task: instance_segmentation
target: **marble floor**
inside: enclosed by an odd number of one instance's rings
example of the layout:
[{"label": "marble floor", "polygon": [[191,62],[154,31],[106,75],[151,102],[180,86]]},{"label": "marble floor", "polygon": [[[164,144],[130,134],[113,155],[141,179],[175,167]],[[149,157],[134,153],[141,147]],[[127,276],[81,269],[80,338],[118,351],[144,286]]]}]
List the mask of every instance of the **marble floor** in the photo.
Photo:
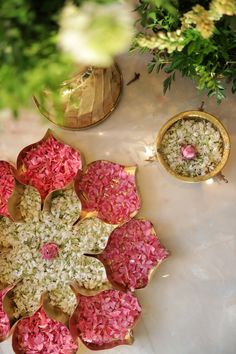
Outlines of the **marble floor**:
[{"label": "marble floor", "polygon": [[[142,200],[142,208],[139,215],[153,221],[162,242],[171,252],[169,259],[160,266],[148,288],[137,292],[143,308],[143,315],[134,332],[136,340],[133,346],[123,346],[110,350],[109,354],[236,354],[236,162],[236,110],[235,97],[229,93],[226,100],[219,107],[213,99],[209,100],[204,96],[199,96],[191,81],[178,77],[171,91],[164,98],[162,94],[162,82],[164,75],[146,74],[146,58],[130,54],[119,59],[125,84],[131,79],[135,71],[141,73],[141,78],[130,86],[125,85],[120,104],[113,114],[103,124],[82,132],[65,131],[53,126],[58,135],[66,141],[75,145],[83,151],[87,162],[99,159],[106,159],[128,165],[138,164],[137,180]],[[204,99],[206,103],[206,110],[221,118],[230,133],[232,145],[232,152],[224,172],[230,183],[196,184],[186,184],[171,177],[156,163],[146,163],[147,149],[154,143],[157,132],[166,120],[178,112],[198,108]],[[7,110],[0,113],[0,158],[14,162],[18,153],[23,147],[40,139],[51,124],[41,118],[34,107],[30,112],[22,110],[19,120],[15,121]],[[0,345],[0,354],[13,354],[9,340]],[[80,353],[87,354],[88,350],[81,346]]]}]

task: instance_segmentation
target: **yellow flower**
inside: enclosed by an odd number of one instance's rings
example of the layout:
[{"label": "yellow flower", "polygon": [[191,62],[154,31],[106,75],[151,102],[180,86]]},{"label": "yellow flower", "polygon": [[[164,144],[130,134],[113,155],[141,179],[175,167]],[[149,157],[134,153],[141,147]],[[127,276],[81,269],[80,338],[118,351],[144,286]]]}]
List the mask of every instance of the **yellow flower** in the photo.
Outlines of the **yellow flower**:
[{"label": "yellow flower", "polygon": [[205,9],[205,8],[200,5],[197,5],[192,8],[192,10],[184,14],[182,18],[182,29],[192,28],[194,24],[196,30],[200,32],[203,38],[209,38],[213,33],[215,26],[214,28],[214,23],[211,16],[211,13]]},{"label": "yellow flower", "polygon": [[160,50],[167,50],[168,53],[172,53],[176,50],[181,52],[184,46],[183,44],[184,38],[180,30],[175,31],[177,32],[168,32],[166,33],[161,31],[156,34],[158,35],[153,36],[145,35],[141,35],[137,37],[137,43],[138,43],[140,47],[146,47],[150,49],[154,49],[156,48]]},{"label": "yellow flower", "polygon": [[236,1],[234,0],[212,0],[211,4],[210,5],[210,10],[216,17],[217,19],[217,15],[219,19],[221,17],[224,15],[230,15],[228,16],[236,15]]}]

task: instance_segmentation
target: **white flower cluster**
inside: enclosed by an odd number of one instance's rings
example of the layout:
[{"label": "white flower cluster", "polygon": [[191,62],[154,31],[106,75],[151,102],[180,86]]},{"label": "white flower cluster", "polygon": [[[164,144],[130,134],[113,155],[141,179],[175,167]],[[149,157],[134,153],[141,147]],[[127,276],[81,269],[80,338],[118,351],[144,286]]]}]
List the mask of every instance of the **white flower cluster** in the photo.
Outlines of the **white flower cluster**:
[{"label": "white flower cluster", "polygon": [[[101,252],[106,245],[109,236],[115,226],[107,224],[96,218],[90,218],[77,222],[81,211],[81,204],[74,190],[72,189],[57,191],[52,194],[50,209],[41,211],[41,199],[38,193],[34,188],[27,186],[21,199],[20,206],[21,213],[24,218],[23,222],[13,222],[6,218],[0,218],[0,283],[9,284],[18,283],[13,290],[13,296],[15,308],[15,317],[31,314],[38,308],[42,293],[48,292],[53,305],[59,307],[66,313],[71,314],[75,306],[75,296],[69,285],[76,281],[78,286],[87,289],[100,289],[107,281],[106,272],[102,263],[97,259],[84,255]],[[43,257],[41,253],[42,245],[54,243],[58,248],[58,256],[50,260]]]},{"label": "white flower cluster", "polygon": [[[193,119],[183,119],[178,121],[169,128],[165,134],[161,143],[160,152],[167,163],[173,171],[180,175],[190,177],[203,176],[213,171],[220,162],[223,155],[223,141],[220,132],[212,123],[202,119]],[[181,147],[185,145],[193,145],[196,149],[197,153],[195,159],[188,160],[183,158],[181,152]]]},{"label": "white flower cluster", "polygon": [[94,217],[95,218],[87,218],[83,220],[78,224],[76,226],[74,231],[79,234],[80,249],[87,250],[85,253],[93,253],[95,254],[101,252],[105,248],[108,241],[109,236],[116,226],[103,222],[99,219]]},{"label": "white flower cluster", "polygon": [[35,188],[29,186],[25,186],[25,189],[20,202],[20,209],[22,217],[26,220],[35,221],[39,220],[39,215],[41,208],[41,199],[40,195]]},{"label": "white flower cluster", "polygon": [[63,312],[68,314],[71,315],[74,311],[76,307],[77,303],[76,296],[69,286],[65,286],[64,284],[60,284],[57,288],[50,292],[49,291],[49,295],[50,303],[54,306],[59,307]]},{"label": "white flower cluster", "polygon": [[14,303],[14,317],[17,318],[24,316],[32,315],[37,309],[40,305],[40,300],[43,288],[41,286],[37,286],[37,283],[31,280],[31,278],[26,278],[16,286],[13,291]]},{"label": "white flower cluster", "polygon": [[71,55],[73,59],[82,64],[104,67],[112,64],[114,56],[122,53],[128,49],[131,43],[134,32],[133,26],[134,20],[131,7],[125,2],[116,2],[109,4],[97,4],[91,1],[85,1],[79,8],[69,2],[65,6],[62,12],[60,22],[59,41],[59,45],[63,50]]}]

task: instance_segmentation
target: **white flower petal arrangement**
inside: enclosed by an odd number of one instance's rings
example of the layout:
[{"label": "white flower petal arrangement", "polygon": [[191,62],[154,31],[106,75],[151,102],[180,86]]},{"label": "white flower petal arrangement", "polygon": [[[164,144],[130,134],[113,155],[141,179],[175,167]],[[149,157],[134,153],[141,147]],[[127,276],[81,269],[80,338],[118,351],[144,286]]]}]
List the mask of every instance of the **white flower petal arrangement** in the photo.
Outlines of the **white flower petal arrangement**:
[{"label": "white flower petal arrangement", "polygon": [[[185,176],[193,176],[204,175],[212,171],[221,160],[223,155],[223,142],[219,131],[209,122],[203,120],[197,121],[198,120],[189,119],[176,122],[165,134],[162,141],[162,150],[163,155],[170,167],[178,173]],[[181,153],[181,147],[186,145],[192,145],[196,147],[197,152],[195,157],[191,159],[184,158],[184,157]]]},{"label": "white flower petal arrangement", "polygon": [[13,333],[13,348],[16,353],[31,353],[36,352],[61,354],[65,353],[74,353],[78,348],[78,337],[90,349],[107,349],[122,344],[132,344],[132,330],[141,313],[141,306],[132,291],[146,286],[153,271],[168,255],[166,248],[162,247],[150,221],[133,218],[140,208],[140,202],[135,183],[135,168],[127,167],[107,161],[95,161],[82,170],[81,153],[57,139],[50,130],[41,141],[25,148],[19,155],[17,162],[17,170],[11,170],[15,180],[7,178],[8,184],[14,182],[14,187],[3,209],[5,213],[0,219],[0,340],[4,340]]},{"label": "white flower petal arrangement", "polygon": [[196,182],[208,179],[213,177],[220,173],[228,158],[230,149],[230,144],[228,135],[222,123],[215,117],[206,112],[196,111],[188,111],[179,114],[170,119],[161,129],[158,136],[157,147],[157,153],[160,161],[169,172],[176,177],[188,182]]},{"label": "white flower petal arrangement", "polygon": [[[26,186],[19,206],[22,214],[25,218],[23,223],[1,220],[2,237],[5,238],[5,227],[10,231],[11,237],[8,249],[2,256],[0,265],[2,282],[8,284],[16,282],[19,278],[24,278],[13,290],[15,307],[14,314],[16,318],[35,312],[40,301],[40,295],[49,290],[54,304],[70,315],[74,312],[76,301],[69,286],[74,280],[84,289],[98,289],[107,283],[105,268],[99,260],[85,256],[84,253],[94,246],[87,236],[85,241],[83,235],[85,220],[73,229],[73,223],[77,221],[81,210],[81,204],[74,190],[70,189],[58,191],[56,196],[52,199],[50,212],[44,210],[40,213],[41,203],[40,195],[32,186]],[[97,223],[96,219],[86,219],[86,224],[89,234]],[[112,229],[110,225],[103,223],[102,227],[103,237],[108,237]],[[52,252],[49,245],[56,245],[56,257],[50,256]],[[62,293],[65,301],[61,302],[62,295],[61,290],[68,284],[68,289]],[[45,247],[45,253],[42,252]]]}]

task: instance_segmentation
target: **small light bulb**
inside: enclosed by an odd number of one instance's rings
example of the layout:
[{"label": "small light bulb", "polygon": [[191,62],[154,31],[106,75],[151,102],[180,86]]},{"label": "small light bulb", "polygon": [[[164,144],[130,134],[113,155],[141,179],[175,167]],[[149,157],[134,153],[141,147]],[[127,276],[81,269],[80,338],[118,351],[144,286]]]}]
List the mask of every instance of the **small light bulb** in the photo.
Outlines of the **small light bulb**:
[{"label": "small light bulb", "polygon": [[155,153],[155,148],[152,146],[145,145],[145,151],[144,153],[146,158],[151,158]]},{"label": "small light bulb", "polygon": [[209,179],[205,181],[207,182],[204,183],[209,184],[213,184],[214,183],[214,179],[212,178]]}]

